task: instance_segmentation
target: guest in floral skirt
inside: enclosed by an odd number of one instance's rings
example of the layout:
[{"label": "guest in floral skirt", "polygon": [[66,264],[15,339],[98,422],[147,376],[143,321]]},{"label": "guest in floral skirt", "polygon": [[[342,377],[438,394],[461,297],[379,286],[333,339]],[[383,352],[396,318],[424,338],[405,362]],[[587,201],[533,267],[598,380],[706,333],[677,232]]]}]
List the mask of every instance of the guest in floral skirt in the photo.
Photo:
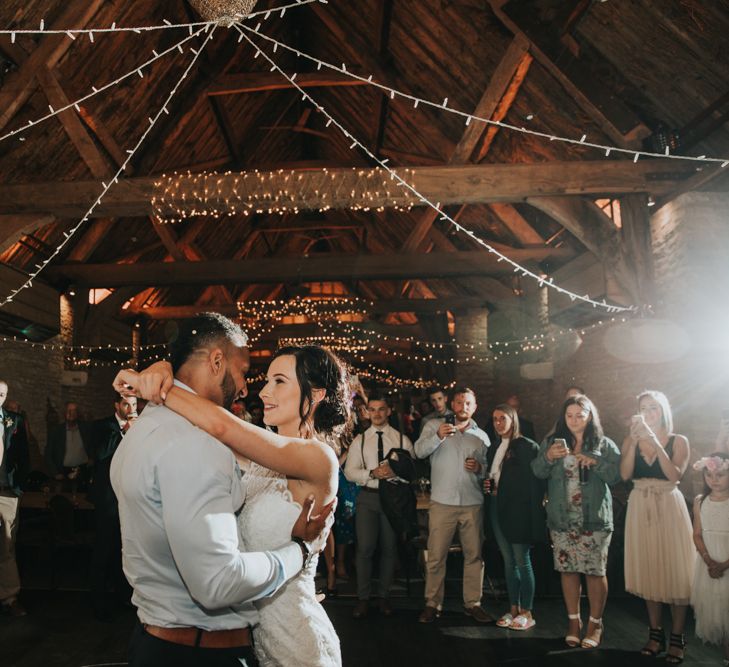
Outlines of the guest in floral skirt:
[{"label": "guest in floral skirt", "polygon": [[[546,438],[532,464],[533,473],[539,478],[548,480],[547,502],[547,522],[552,537],[555,569],[561,573],[561,583],[569,621],[569,631],[564,641],[571,647],[596,648],[602,640],[603,626],[602,616],[607,597],[606,563],[613,528],[612,499],[609,486],[619,481],[620,452],[613,441],[604,436],[597,411],[591,400],[582,394],[567,399],[563,405],[554,435]],[[589,622],[584,637],[580,642],[582,626],[579,607],[582,574],[585,574],[590,611]]]}]

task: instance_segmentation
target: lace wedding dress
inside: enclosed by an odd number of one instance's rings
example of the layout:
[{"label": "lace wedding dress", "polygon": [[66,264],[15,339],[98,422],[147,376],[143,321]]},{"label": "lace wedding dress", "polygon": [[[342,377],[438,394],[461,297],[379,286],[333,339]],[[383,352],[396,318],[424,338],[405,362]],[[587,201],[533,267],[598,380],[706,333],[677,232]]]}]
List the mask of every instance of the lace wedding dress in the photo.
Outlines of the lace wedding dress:
[{"label": "lace wedding dress", "polygon": [[[341,667],[341,657],[338,637],[323,607],[316,601],[314,579],[317,562],[315,557],[308,567],[289,581],[274,595],[255,603],[260,615],[260,624],[254,628],[254,645],[261,667]],[[293,500],[285,477],[251,462],[246,475],[246,499],[238,519],[238,524],[241,547],[247,551],[257,551],[277,548],[290,541],[291,529],[301,511],[301,506]]]}]

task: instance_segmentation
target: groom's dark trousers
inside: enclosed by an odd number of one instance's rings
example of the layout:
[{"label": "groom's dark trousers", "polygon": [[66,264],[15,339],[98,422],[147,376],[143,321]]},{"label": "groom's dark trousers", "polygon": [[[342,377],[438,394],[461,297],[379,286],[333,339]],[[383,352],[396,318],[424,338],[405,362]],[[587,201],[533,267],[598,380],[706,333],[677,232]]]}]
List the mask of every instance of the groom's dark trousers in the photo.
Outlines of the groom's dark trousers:
[{"label": "groom's dark trousers", "polygon": [[200,646],[190,646],[160,639],[148,633],[141,624],[137,623],[132,636],[129,649],[129,667],[257,667],[258,665],[252,644],[246,646],[222,648],[208,648]]}]

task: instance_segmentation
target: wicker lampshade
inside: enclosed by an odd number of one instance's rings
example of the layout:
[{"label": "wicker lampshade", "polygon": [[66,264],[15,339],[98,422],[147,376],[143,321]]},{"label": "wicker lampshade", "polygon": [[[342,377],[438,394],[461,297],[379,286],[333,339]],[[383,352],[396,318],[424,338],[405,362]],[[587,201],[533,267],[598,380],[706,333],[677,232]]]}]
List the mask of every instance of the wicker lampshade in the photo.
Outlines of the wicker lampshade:
[{"label": "wicker lampshade", "polygon": [[189,0],[194,9],[206,20],[218,20],[226,18],[241,18],[249,14],[253,9],[258,0]]}]

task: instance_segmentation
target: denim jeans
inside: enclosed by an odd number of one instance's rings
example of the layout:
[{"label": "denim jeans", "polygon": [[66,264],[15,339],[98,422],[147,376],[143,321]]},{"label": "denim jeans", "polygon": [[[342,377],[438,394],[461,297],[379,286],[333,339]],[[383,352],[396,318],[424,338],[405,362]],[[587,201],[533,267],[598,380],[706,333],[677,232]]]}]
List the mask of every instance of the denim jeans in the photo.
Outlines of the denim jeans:
[{"label": "denim jeans", "polygon": [[507,541],[501,529],[498,517],[498,495],[490,497],[490,518],[496,540],[504,561],[505,577],[510,604],[524,610],[532,610],[535,587],[535,579],[530,557],[531,545],[511,543]]}]

